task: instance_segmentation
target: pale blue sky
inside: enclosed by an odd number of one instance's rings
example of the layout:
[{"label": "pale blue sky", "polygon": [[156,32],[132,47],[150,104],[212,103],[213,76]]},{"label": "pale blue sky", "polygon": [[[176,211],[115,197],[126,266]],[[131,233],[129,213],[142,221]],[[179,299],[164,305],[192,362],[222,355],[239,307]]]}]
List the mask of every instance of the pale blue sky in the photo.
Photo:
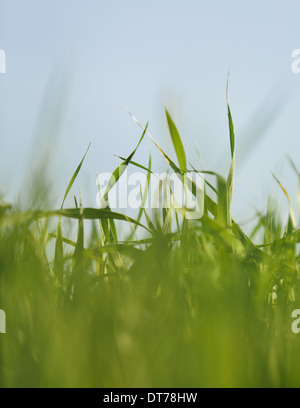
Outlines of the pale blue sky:
[{"label": "pale blue sky", "polygon": [[[300,76],[291,73],[292,51],[300,46],[299,23],[300,5],[298,0],[257,1],[217,0],[212,2],[197,0],[108,1],[90,0],[0,0],[0,47],[7,53],[7,74],[0,76],[0,132],[1,138],[0,161],[0,188],[11,198],[21,189],[24,177],[42,155],[45,144],[43,136],[54,139],[59,127],[60,138],[55,140],[51,165],[53,176],[60,176],[54,192],[59,198],[90,141],[92,146],[77,184],[90,195],[89,202],[95,205],[94,198],[96,194],[95,173],[112,171],[119,162],[112,154],[128,155],[134,147],[141,133],[125,111],[127,107],[144,123],[150,120],[150,132],[174,158],[164,117],[164,105],[169,109],[179,129],[191,161],[198,166],[193,142],[199,145],[205,169],[227,172],[230,156],[225,95],[227,71],[231,67],[230,98],[236,131],[238,153],[245,159],[238,167],[234,205],[234,210],[241,220],[253,215],[252,204],[263,209],[269,192],[282,197],[271,177],[270,169],[274,171],[292,192],[296,189],[297,179],[290,170],[286,158],[288,153],[300,167]],[[149,140],[145,142],[135,159],[146,164],[149,150],[155,152],[155,171],[164,168],[159,154]],[[266,115],[274,110],[277,114],[270,127],[266,128],[253,149],[247,153],[249,140],[257,136]],[[283,111],[278,113],[278,100]]]}]

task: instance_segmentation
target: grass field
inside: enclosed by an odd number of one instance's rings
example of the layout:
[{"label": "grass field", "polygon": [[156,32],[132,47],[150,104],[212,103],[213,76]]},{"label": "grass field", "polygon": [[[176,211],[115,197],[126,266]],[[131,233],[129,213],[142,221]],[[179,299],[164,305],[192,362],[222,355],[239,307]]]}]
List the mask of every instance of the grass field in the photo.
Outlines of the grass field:
[{"label": "grass field", "polygon": [[[299,258],[297,248],[300,236],[292,206],[286,226],[272,207],[258,216],[251,235],[247,237],[230,212],[234,181],[235,141],[233,122],[228,103],[229,130],[232,162],[227,178],[205,171],[204,212],[202,219],[186,220],[186,209],[171,208],[153,212],[141,208],[134,220],[108,209],[82,208],[80,197],[76,200],[72,209],[65,209],[64,202],[59,210],[37,209],[23,212],[1,200],[0,215],[0,308],[6,311],[8,333],[0,335],[0,387],[277,387],[300,386],[300,337],[292,333],[292,312],[300,303],[298,270]],[[182,141],[171,117],[166,114],[178,164],[174,163],[155,141],[154,149],[158,148],[172,171],[182,178],[189,168]],[[134,161],[134,152],[122,163],[124,167],[133,166],[145,172],[149,184],[151,176],[151,161],[144,167]],[[125,240],[118,237],[120,223],[131,224],[131,232]],[[82,165],[83,160],[76,170],[66,191],[65,199],[70,192]],[[285,200],[290,197],[276,178]],[[116,183],[121,175],[121,168],[117,168],[114,174]],[[196,194],[198,186],[193,184],[190,191]],[[75,228],[77,237],[74,241],[71,231]],[[148,135],[145,127],[141,140]]]}]

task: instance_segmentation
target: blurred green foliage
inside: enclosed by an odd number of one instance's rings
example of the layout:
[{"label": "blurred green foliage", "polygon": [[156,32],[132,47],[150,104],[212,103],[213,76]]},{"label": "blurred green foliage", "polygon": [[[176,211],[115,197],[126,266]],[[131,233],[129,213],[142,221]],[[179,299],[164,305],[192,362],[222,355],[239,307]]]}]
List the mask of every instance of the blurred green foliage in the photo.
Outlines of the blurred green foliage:
[{"label": "blurred green foliage", "polygon": [[[0,307],[7,313],[7,334],[0,336],[0,387],[288,387],[299,386],[300,340],[291,330],[291,314],[299,302],[298,253],[299,233],[291,210],[288,225],[284,226],[271,205],[265,214],[259,214],[252,235],[247,237],[233,218],[230,210],[234,180],[235,137],[231,113],[228,105],[232,163],[227,180],[211,171],[204,174],[217,179],[215,187],[207,182],[204,200],[204,216],[197,220],[186,220],[184,211],[171,208],[150,215],[142,207],[136,221],[110,210],[85,209],[76,201],[75,208],[55,211],[34,211],[22,212],[2,202],[0,209]],[[182,141],[173,121],[167,112],[167,118],[179,168],[153,140],[171,167],[181,178],[186,173],[187,163]],[[131,223],[133,233],[124,241],[119,240],[117,222]],[[121,165],[126,166],[139,166],[147,172],[149,182],[151,171],[151,159],[147,168],[132,161],[136,149]],[[74,242],[66,236],[70,224],[77,227],[77,238]],[[69,183],[64,200],[71,188],[82,165],[83,160]],[[139,240],[136,234],[143,222],[147,236]],[[261,246],[253,244],[254,236],[263,237]],[[53,220],[58,220],[56,231],[52,229]],[[140,142],[148,132],[146,126]],[[120,178],[119,167],[114,174]],[[92,227],[85,231],[86,223]],[[195,193],[198,186],[192,186]]]}]

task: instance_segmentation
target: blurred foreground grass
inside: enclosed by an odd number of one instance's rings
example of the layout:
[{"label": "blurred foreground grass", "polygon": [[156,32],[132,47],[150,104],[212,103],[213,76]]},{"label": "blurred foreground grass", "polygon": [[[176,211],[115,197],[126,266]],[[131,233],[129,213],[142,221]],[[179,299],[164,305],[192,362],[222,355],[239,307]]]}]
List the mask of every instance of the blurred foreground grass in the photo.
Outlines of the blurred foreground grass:
[{"label": "blurred foreground grass", "polygon": [[[54,211],[35,211],[21,212],[2,201],[0,209],[0,307],[7,313],[7,334],[0,336],[0,387],[275,387],[300,386],[300,339],[291,332],[291,314],[299,302],[298,254],[299,232],[291,207],[288,225],[282,225],[273,209],[269,208],[264,215],[259,215],[252,235],[248,238],[235,222],[230,211],[234,180],[235,140],[231,113],[228,105],[232,165],[227,180],[209,171],[204,176],[216,178],[215,186],[207,182],[204,194],[204,216],[196,220],[187,220],[185,209],[170,208],[150,215],[142,208],[134,221],[110,210],[84,209],[77,200],[73,208]],[[181,138],[168,112],[167,119],[178,162],[178,167],[153,139],[172,170],[181,178],[189,171]],[[119,240],[117,221],[132,225],[132,232],[126,241]],[[141,166],[133,161],[135,150],[114,173],[116,183],[127,166]],[[66,236],[70,223],[78,226],[77,241],[72,241]],[[66,192],[66,198],[82,165],[82,161],[71,180]],[[136,233],[145,230],[145,238],[139,240]],[[260,247],[252,242],[256,236],[261,239]],[[151,160],[146,171],[150,183]],[[195,195],[199,186],[193,184],[191,190]],[[147,133],[145,127],[140,143]],[[84,230],[88,222],[92,228]],[[106,193],[114,186],[110,183]],[[58,226],[52,229],[54,220]]]}]

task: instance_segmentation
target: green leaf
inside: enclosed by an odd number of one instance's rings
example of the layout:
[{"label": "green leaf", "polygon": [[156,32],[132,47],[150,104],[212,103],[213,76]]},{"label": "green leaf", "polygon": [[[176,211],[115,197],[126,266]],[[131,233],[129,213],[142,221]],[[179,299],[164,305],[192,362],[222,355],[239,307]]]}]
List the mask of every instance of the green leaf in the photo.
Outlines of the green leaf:
[{"label": "green leaf", "polygon": [[179,166],[183,174],[187,172],[187,163],[186,156],[183,144],[179,133],[167,109],[165,110],[168,124],[171,137],[176,154],[178,160]]},{"label": "green leaf", "polygon": [[69,192],[73,185],[80,171],[87,154],[90,148],[91,144],[92,143],[90,143],[84,156],[76,170],[71,179],[65,193],[63,201],[61,206],[61,210],[63,208],[64,204]]},{"label": "green leaf", "polygon": [[234,126],[231,111],[229,103],[229,99],[228,95],[229,89],[229,75],[228,77],[226,93],[227,106],[229,123],[230,137],[231,155],[232,159],[234,157],[235,151],[235,137]]},{"label": "green leaf", "polygon": [[55,253],[54,270],[60,284],[62,285],[63,281],[64,258],[63,255],[63,245],[62,226],[61,217],[59,217],[59,218],[56,235],[55,249]]},{"label": "green leaf", "polygon": [[104,209],[86,208],[80,209],[66,209],[50,211],[38,211],[28,212],[22,215],[24,216],[19,221],[23,220],[24,221],[32,219],[37,219],[55,217],[57,216],[67,218],[81,220],[79,219],[88,220],[100,220],[104,219],[109,220],[117,220],[124,221],[135,224],[147,230],[147,228],[133,219],[125,215],[108,210]]},{"label": "green leaf", "polygon": [[[139,210],[138,216],[137,218],[137,222],[140,222],[141,219],[144,211],[144,209],[148,195],[151,178],[152,170],[151,172],[152,160],[151,154],[150,154],[148,166],[148,170],[146,167],[147,173],[147,178],[145,188],[143,193],[141,190],[141,194],[142,200],[141,207]],[[135,225],[135,227],[132,232],[129,238],[129,240],[132,240],[136,231],[137,227],[137,225]]]},{"label": "green leaf", "polygon": [[220,225],[226,228],[230,225],[231,220],[230,218],[230,214],[228,204],[228,195],[227,184],[224,178],[218,174],[214,172],[207,171],[203,171],[204,174],[214,175],[217,179],[218,187],[217,192],[218,190],[218,198],[217,211],[216,218]]},{"label": "green leaf", "polygon": [[235,134],[233,121],[230,107],[229,102],[228,92],[229,84],[229,73],[228,75],[228,79],[227,83],[226,96],[227,106],[229,125],[230,141],[231,151],[231,155],[232,159],[229,174],[227,180],[228,199],[228,203],[229,211],[231,206],[233,194],[234,186],[235,161]]},{"label": "green leaf", "polygon": [[295,231],[296,227],[296,220],[295,215],[292,204],[291,200],[287,191],[277,177],[272,173],[273,176],[276,181],[285,195],[289,203],[290,208],[289,211],[289,219],[287,231],[289,233]]}]

